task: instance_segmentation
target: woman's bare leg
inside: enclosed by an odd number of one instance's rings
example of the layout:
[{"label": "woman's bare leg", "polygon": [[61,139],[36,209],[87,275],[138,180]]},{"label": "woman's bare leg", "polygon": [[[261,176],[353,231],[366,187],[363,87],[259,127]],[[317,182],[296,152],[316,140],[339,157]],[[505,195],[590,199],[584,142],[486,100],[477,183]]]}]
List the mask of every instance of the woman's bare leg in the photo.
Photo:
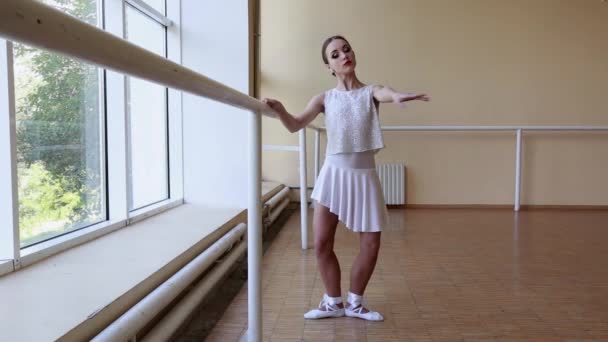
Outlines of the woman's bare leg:
[{"label": "woman's bare leg", "polygon": [[375,267],[377,261],[380,244],[381,232],[361,232],[360,235],[360,251],[353,264],[351,270],[351,275],[350,279],[351,283],[350,288],[350,292],[362,296],[370,279]]},{"label": "woman's bare leg", "polygon": [[[315,202],[315,207],[313,220],[314,240],[314,246],[320,274],[326,289],[326,293],[331,297],[341,297],[341,293],[340,284],[341,276],[339,263],[333,249],[336,229],[338,222],[338,218],[336,214],[331,213],[327,207]],[[342,307],[341,303],[338,307]]]}]

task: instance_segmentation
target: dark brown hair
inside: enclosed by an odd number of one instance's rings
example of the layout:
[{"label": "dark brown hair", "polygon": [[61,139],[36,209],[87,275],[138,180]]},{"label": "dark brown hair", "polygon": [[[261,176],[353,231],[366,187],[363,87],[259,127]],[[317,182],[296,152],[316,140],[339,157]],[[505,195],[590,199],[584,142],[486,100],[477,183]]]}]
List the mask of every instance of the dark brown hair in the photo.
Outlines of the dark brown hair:
[{"label": "dark brown hair", "polygon": [[338,39],[343,40],[348,44],[350,45],[350,44],[347,40],[347,39],[340,35],[336,35],[331,37],[330,37],[325,40],[322,46],[322,58],[325,64],[329,64],[329,62],[326,53],[327,46],[333,41]]}]

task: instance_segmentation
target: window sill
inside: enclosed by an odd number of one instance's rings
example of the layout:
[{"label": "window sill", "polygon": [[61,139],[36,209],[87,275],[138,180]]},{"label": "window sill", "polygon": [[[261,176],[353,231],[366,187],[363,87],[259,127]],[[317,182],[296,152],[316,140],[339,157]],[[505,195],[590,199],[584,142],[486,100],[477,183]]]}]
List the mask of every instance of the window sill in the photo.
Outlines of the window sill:
[{"label": "window sill", "polygon": [[[221,208],[189,204],[184,204],[166,212],[120,229],[120,223],[109,223],[103,228],[97,228],[101,237],[43,259],[30,266],[0,277],[0,327],[2,340],[13,341],[88,340],[126,311],[204,250],[226,232],[247,219],[245,208]],[[262,182],[263,203],[280,190],[281,184],[270,182]],[[12,268],[12,261],[0,264],[0,272],[6,263]],[[113,234],[106,234],[113,229]]]},{"label": "window sill", "polygon": [[[116,314],[129,308],[211,244],[217,237],[246,219],[245,211],[241,208],[212,209],[191,205],[183,205],[175,209],[129,226],[47,258],[17,272],[10,273],[0,278],[0,329],[4,341],[43,341],[56,340],[63,337],[69,340],[86,340],[115,319]],[[110,223],[106,229],[113,229]]]},{"label": "window sill", "polygon": [[76,231],[44,242],[33,246],[22,249],[21,254],[20,267],[28,266],[60,252],[98,238],[119,229],[124,228],[128,224],[130,225],[149,217],[153,216],[182,204],[183,204],[183,199],[176,200],[168,200],[143,208],[131,213],[128,220],[114,221],[105,221]]},{"label": "window sill", "polygon": [[0,276],[12,272],[14,267],[13,262],[12,260],[1,260],[0,263]]},{"label": "window sill", "polygon": [[133,224],[140,221],[168,210],[183,204],[184,203],[183,199],[174,200],[170,199],[165,200],[130,212],[129,214],[128,225]]}]

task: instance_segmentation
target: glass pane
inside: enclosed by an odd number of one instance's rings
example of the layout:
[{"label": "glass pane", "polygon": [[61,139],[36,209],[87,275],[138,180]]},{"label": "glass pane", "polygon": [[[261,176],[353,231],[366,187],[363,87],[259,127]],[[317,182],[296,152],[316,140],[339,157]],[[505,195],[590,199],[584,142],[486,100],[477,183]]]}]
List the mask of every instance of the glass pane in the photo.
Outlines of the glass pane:
[{"label": "glass pane", "polygon": [[[131,197],[129,202],[129,209],[134,210],[168,198],[168,156],[167,133],[167,88],[139,79],[130,77],[128,88],[129,144]],[[126,16],[127,37],[129,41],[165,57],[165,31],[164,27],[130,6],[127,6]]]},{"label": "glass pane", "polygon": [[165,7],[165,0],[144,0],[142,1],[149,5],[156,10],[161,13],[161,14],[166,15]]},{"label": "glass pane", "polygon": [[[67,57],[19,44],[14,44],[15,93],[16,107],[20,245],[23,247],[105,220],[105,189],[103,167],[102,113],[100,103],[100,84],[99,69]],[[43,1],[92,24],[97,24],[97,4],[95,0],[77,0],[55,1]]]}]

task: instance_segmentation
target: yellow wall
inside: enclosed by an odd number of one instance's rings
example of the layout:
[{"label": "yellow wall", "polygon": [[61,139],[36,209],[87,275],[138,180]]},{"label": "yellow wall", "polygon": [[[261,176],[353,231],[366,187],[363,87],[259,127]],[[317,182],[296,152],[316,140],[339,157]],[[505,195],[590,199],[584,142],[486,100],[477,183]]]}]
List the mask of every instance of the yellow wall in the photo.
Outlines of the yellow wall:
[{"label": "yellow wall", "polygon": [[[381,108],[382,125],[608,125],[608,4],[599,0],[458,0],[260,0],[260,61],[259,92],[260,96],[280,99],[292,113],[303,109],[311,96],[335,86],[335,82],[322,63],[319,49],[325,37],[341,33],[350,40],[358,60],[357,74],[364,83],[386,84],[400,90],[426,92],[432,96],[431,103],[414,103],[403,109],[391,104],[383,104]],[[386,132],[385,137],[386,149],[377,155],[378,162],[404,162],[407,168],[407,202],[413,204],[512,204],[514,189],[515,133],[398,133]],[[608,205],[608,132],[599,134],[561,133],[525,133],[522,204],[545,205]],[[263,162],[263,178],[282,182],[290,186],[298,186],[298,157],[296,153],[265,151]],[[298,144],[298,135],[288,133],[277,120],[263,119],[264,144]],[[312,150],[313,135],[311,131],[308,135],[310,169],[312,174]],[[322,125],[324,117],[320,114],[314,123]]]}]

